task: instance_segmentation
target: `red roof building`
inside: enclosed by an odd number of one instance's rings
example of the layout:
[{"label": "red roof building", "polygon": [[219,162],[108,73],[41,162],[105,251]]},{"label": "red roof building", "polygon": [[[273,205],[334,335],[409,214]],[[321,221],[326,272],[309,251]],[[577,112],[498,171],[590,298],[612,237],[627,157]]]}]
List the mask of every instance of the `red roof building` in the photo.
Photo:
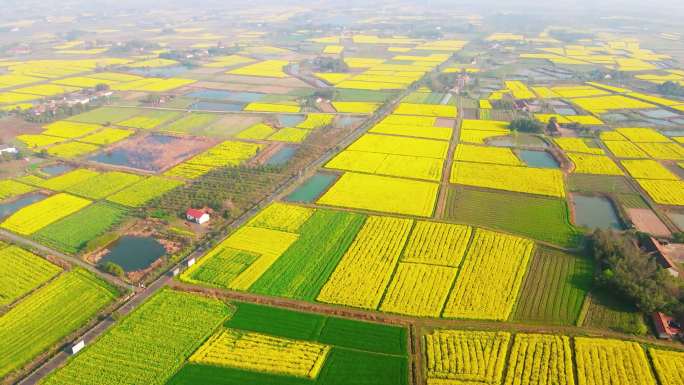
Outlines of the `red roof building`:
[{"label": "red roof building", "polygon": [[190,208],[186,212],[186,219],[189,221],[196,222],[194,223],[202,224],[207,222],[211,219],[210,218],[209,214],[203,210],[195,209]]},{"label": "red roof building", "polygon": [[656,330],[656,334],[658,338],[663,339],[670,339],[681,331],[679,327],[676,323],[673,318],[660,312],[655,312],[652,316],[653,322]]}]

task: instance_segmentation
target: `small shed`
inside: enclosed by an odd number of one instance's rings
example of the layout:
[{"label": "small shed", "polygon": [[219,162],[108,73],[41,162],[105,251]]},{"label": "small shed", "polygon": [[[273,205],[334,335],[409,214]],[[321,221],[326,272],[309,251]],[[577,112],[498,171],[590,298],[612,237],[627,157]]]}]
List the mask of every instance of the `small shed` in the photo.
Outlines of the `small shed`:
[{"label": "small shed", "polygon": [[207,212],[203,210],[193,209],[188,209],[186,213],[186,217],[188,221],[194,222],[199,224],[203,224],[209,221],[210,220],[210,216]]}]

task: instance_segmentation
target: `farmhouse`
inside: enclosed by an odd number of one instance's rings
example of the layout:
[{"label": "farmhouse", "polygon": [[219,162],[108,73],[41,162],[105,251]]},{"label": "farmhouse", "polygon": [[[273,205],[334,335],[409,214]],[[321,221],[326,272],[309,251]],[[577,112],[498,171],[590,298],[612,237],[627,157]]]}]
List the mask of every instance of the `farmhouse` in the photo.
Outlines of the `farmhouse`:
[{"label": "farmhouse", "polygon": [[199,224],[203,224],[209,221],[210,219],[210,215],[206,212],[204,210],[192,209],[192,208],[187,210],[186,215],[187,220]]},{"label": "farmhouse", "polygon": [[670,339],[681,331],[679,325],[675,322],[673,318],[660,312],[655,312],[652,316],[653,322],[656,330],[656,334],[658,338],[663,339]]},{"label": "farmhouse", "polygon": [[655,257],[656,261],[660,266],[668,271],[672,276],[677,277],[679,276],[679,271],[676,264],[673,261],[668,250],[656,239],[650,236],[646,241],[644,247],[646,252]]}]

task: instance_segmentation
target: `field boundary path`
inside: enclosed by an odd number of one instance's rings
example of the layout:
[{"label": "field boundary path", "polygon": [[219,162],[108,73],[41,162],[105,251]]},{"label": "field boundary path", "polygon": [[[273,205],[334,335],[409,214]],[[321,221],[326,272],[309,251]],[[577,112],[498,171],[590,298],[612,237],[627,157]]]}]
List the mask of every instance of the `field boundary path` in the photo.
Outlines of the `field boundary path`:
[{"label": "field boundary path", "polygon": [[457,94],[457,113],[449,145],[448,152],[443,165],[439,191],[434,216],[435,219],[442,219],[444,218],[450,183],[450,176],[456,148],[458,146],[460,135],[460,129],[463,115],[461,111],[462,103],[461,96]]}]

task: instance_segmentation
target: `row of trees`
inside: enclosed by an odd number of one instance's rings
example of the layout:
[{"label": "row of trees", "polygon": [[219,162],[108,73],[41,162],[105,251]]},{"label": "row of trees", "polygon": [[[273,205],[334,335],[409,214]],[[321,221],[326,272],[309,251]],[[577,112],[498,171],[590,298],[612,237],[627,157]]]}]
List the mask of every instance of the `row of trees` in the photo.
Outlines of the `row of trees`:
[{"label": "row of trees", "polygon": [[590,251],[599,265],[596,275],[596,283],[600,286],[618,294],[625,299],[635,304],[638,309],[646,313],[661,311],[675,315],[679,319],[684,319],[684,293],[682,289],[680,280],[672,276],[657,263],[654,256],[647,253],[639,247],[645,236],[637,233],[626,233],[622,234],[611,230],[595,230],[590,239]]}]

